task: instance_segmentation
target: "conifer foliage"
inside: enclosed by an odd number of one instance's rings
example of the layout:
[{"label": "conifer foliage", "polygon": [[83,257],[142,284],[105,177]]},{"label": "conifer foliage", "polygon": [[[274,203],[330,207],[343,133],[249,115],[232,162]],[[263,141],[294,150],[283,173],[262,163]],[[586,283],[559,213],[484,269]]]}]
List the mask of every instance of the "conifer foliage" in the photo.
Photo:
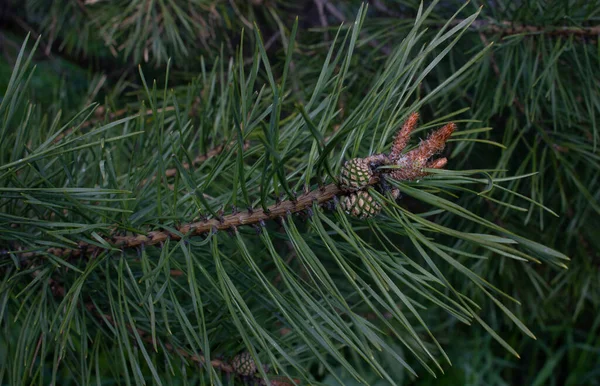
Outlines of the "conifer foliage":
[{"label": "conifer foliage", "polygon": [[[0,384],[102,384],[397,385],[444,377],[452,384],[547,384],[591,383],[597,377],[600,322],[597,251],[599,158],[597,149],[599,102],[598,3],[581,1],[513,2],[421,2],[308,0],[303,2],[214,0],[54,1],[27,0],[0,7],[0,90]],[[518,355],[539,358],[523,364]],[[563,364],[571,373],[557,373]]]}]

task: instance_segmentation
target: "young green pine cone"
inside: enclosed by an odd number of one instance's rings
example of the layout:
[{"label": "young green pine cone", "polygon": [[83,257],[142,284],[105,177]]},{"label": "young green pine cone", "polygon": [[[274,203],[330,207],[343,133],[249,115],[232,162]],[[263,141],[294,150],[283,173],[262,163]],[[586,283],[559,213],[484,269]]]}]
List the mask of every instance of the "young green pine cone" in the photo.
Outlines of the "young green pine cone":
[{"label": "young green pine cone", "polygon": [[369,183],[373,174],[368,162],[364,159],[356,158],[345,162],[341,170],[340,177],[340,184],[343,189],[348,190],[358,190],[366,187]]},{"label": "young green pine cone", "polygon": [[254,375],[257,371],[257,367],[250,353],[246,351],[239,354],[234,357],[231,364],[234,371],[238,374],[243,376],[247,376]]},{"label": "young green pine cone", "polygon": [[345,196],[341,200],[342,209],[347,213],[355,217],[362,218],[368,218],[377,215],[382,209],[381,205],[370,195],[368,191],[358,191]]}]

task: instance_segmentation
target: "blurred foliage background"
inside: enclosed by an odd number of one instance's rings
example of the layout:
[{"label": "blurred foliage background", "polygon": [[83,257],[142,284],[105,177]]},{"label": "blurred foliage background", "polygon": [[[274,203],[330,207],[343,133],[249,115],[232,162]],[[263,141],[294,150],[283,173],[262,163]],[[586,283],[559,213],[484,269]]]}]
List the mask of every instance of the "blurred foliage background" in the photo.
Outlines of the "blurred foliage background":
[{"label": "blurred foliage background", "polygon": [[[483,301],[484,295],[465,286],[465,293],[484,307],[481,311],[489,325],[521,355],[518,360],[479,326],[467,326],[436,307],[428,309],[422,316],[453,362],[443,375],[397,373],[398,384],[600,385],[600,2],[591,0],[474,0],[451,22],[458,26],[464,16],[480,10],[478,17],[466,30],[460,40],[420,83],[416,92],[426,96],[488,46],[482,57],[444,88],[444,92],[420,107],[424,123],[463,110],[464,128],[490,127],[484,134],[452,147],[451,169],[493,169],[492,177],[500,179],[517,174],[538,173],[535,178],[510,180],[503,193],[469,206],[470,197],[458,196],[455,202],[507,229],[570,256],[567,270],[549,264],[521,265],[505,259],[481,259],[470,269],[522,303],[511,311],[535,333],[535,340],[523,335],[507,316]],[[344,32],[353,22],[363,2],[354,0],[249,0],[10,0],[0,3],[0,90],[6,89],[22,43],[28,33],[41,39],[32,61],[37,67],[26,94],[40,114],[51,118],[60,111],[67,117],[95,101],[100,104],[93,116],[99,121],[112,121],[139,110],[145,95],[137,66],[141,65],[145,77],[163,85],[169,60],[169,86],[183,99],[191,81],[215,68],[228,66],[242,44],[246,64],[251,67],[258,28],[276,78],[283,75],[292,26],[298,17],[298,28],[288,80],[294,101],[308,102],[338,30]],[[370,0],[358,39],[339,104],[341,117],[355,110],[395,49],[409,33],[419,12],[420,2],[411,0]],[[423,34],[434,37],[462,5],[462,1],[440,0],[424,23]],[[312,363],[310,371],[325,384],[339,384],[324,367]],[[345,385],[358,384],[341,365],[337,374]],[[522,201],[508,190],[516,191],[555,212],[557,217],[532,202]],[[478,233],[478,227],[449,218],[461,230]],[[373,373],[368,382],[377,385],[390,384]],[[498,142],[504,146],[473,146],[479,141]],[[284,105],[284,114],[292,114],[293,106]]]}]

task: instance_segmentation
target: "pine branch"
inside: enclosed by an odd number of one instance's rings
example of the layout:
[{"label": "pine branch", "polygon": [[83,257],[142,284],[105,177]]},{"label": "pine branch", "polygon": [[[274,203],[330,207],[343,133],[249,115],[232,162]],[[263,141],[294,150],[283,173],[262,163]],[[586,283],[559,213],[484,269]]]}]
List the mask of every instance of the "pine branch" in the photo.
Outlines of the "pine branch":
[{"label": "pine branch", "polygon": [[[347,200],[342,202],[343,207],[351,203],[361,206],[365,204],[364,194],[366,189],[378,183],[387,175],[399,180],[413,180],[429,175],[423,168],[438,169],[443,168],[447,162],[445,158],[428,161],[432,156],[443,149],[447,140],[456,128],[454,123],[447,124],[433,133],[416,148],[403,155],[399,155],[408,142],[408,137],[416,125],[418,114],[413,113],[402,127],[395,139],[390,155],[376,154],[363,158],[358,158],[348,161],[344,167],[362,167],[362,177],[353,180],[353,171],[346,168],[339,184],[330,184],[305,193],[293,199],[275,203],[265,209],[261,208],[232,213],[223,217],[210,219],[181,225],[174,231],[160,230],[150,231],[146,235],[136,234],[123,236],[114,234],[103,239],[108,245],[98,245],[80,241],[77,248],[48,248],[46,253],[63,258],[93,257],[108,249],[127,249],[160,244],[168,240],[180,240],[184,237],[200,236],[220,230],[234,230],[243,225],[263,225],[266,221],[281,219],[291,214],[309,210],[314,205],[322,205],[332,200],[337,196],[347,196]],[[222,145],[208,154],[197,158],[200,162],[223,151]],[[21,259],[26,260],[43,253],[37,252],[20,252]],[[356,215],[355,208],[346,207],[351,214]],[[7,255],[15,251],[1,251],[0,255]],[[173,177],[177,171],[167,174]]]},{"label": "pine branch", "polygon": [[[163,230],[151,231],[144,235],[110,236],[104,240],[112,247],[125,249],[156,245],[164,242],[168,239],[179,240],[185,236],[198,236],[220,230],[235,229],[240,226],[261,224],[267,221],[282,218],[288,215],[306,210],[315,204],[319,205],[328,202],[338,195],[342,195],[346,192],[335,184],[331,184],[301,195],[295,200],[286,200],[268,207],[266,211],[261,208],[229,214],[219,219],[208,219],[203,221],[185,224],[178,227],[176,233]],[[93,245],[85,242],[80,242],[77,249],[63,248],[49,248],[45,252],[63,258],[77,258],[87,256],[95,256],[108,248],[104,246]],[[24,252],[19,255],[25,260],[40,255],[40,252]],[[378,179],[374,178],[370,184],[378,183]],[[1,254],[13,253],[2,251]]]},{"label": "pine branch", "polygon": [[[83,122],[79,127],[81,129],[89,128],[104,121],[105,120],[106,108],[103,106],[99,106],[94,112],[94,117]],[[175,106],[168,106],[163,108],[157,108],[156,110],[150,109],[139,113],[139,115],[150,116],[154,114],[161,114],[167,112],[171,112],[175,111]],[[108,114],[108,120],[113,121],[126,115],[131,109],[124,108]],[[196,98],[193,102],[189,114],[192,117],[196,115],[200,99]],[[66,130],[54,139],[53,143],[57,143],[74,130],[72,129]]]},{"label": "pine branch", "polygon": [[[509,21],[504,21],[496,22],[483,20],[479,20],[472,23],[471,28],[489,34],[500,34],[504,36],[523,34],[540,34],[552,36],[570,36],[572,35],[582,37],[597,37],[600,33],[600,25],[588,27],[549,26],[540,26],[520,24]],[[464,20],[455,20],[452,24],[458,24]]]},{"label": "pine branch", "polygon": [[[500,34],[503,36],[508,36],[522,34],[540,34],[552,36],[564,36],[597,37],[600,35],[600,25],[589,26],[585,27],[563,26],[540,26],[516,23],[512,21],[476,20],[470,24],[469,29],[490,34]],[[400,15],[386,8],[375,6],[380,11],[386,13],[391,17],[398,19]],[[327,0],[323,0],[328,4],[328,9],[338,11],[334,15],[338,19],[344,16],[331,4]],[[454,26],[463,23],[465,19],[455,19],[451,21],[450,25]],[[438,23],[436,27],[443,27],[446,23]]]},{"label": "pine branch", "polygon": [[[175,348],[172,344],[166,343],[164,345],[167,350],[172,353],[177,353],[183,357],[197,363],[205,365],[207,359],[202,355],[191,354],[180,348]],[[96,318],[106,321],[115,327],[119,327],[117,323],[111,315],[100,312],[92,302],[86,304],[86,309],[94,314]],[[228,373],[233,373],[234,371],[232,366],[227,362],[217,359],[210,360],[210,365],[213,367]],[[153,341],[152,336],[149,336],[147,332],[142,329],[136,327],[135,329],[145,342],[153,346]],[[127,323],[126,328],[131,331],[133,327]]]},{"label": "pine branch", "polygon": [[[186,163],[182,163],[183,168],[187,170],[192,166],[197,166],[201,164],[207,160],[214,157],[218,155],[225,149],[225,145],[220,145],[211,149],[205,154],[197,156],[192,162],[192,164]],[[173,168],[165,170],[165,177],[168,178],[174,177],[177,174],[178,170],[177,168]],[[147,179],[142,180],[141,185],[145,185],[147,182],[155,181],[156,177],[157,176]],[[250,146],[250,142],[246,141],[243,146],[243,150],[247,150]],[[170,185],[168,185],[170,189],[174,188]],[[233,142],[229,145],[236,145]]]},{"label": "pine branch", "polygon": [[[202,355],[192,354],[181,348],[177,348],[169,343],[164,343],[163,345],[168,352],[178,354],[184,358],[201,365],[206,365],[206,358]],[[103,313],[99,310],[94,303],[89,302],[85,304],[85,308],[89,311],[100,321],[104,321],[110,323],[113,327],[118,328],[118,324],[111,315]],[[214,368],[227,373],[235,373],[233,366],[228,362],[218,359],[213,359],[208,363]],[[153,348],[155,343],[151,334],[142,329],[136,327],[135,329],[144,342]],[[127,330],[132,331],[134,327],[128,324],[126,326]]]},{"label": "pine branch", "polygon": [[[192,166],[198,166],[207,160],[220,154],[225,149],[225,145],[219,145],[209,150],[204,154],[199,155],[192,161],[191,165],[188,163],[183,163],[182,165],[184,169],[188,169]],[[101,106],[94,112],[96,117],[88,120],[82,123],[78,128],[89,128],[103,121],[105,118],[101,118],[105,113],[105,108]],[[121,109],[109,114],[108,118],[112,121],[125,115],[130,109]],[[52,143],[59,143],[63,138],[71,133],[74,129],[68,129],[56,137]],[[161,114],[165,112],[171,112],[176,110],[172,105],[167,107],[155,109],[157,114]],[[173,168],[165,170],[165,177],[169,178],[174,177],[177,173],[177,168]],[[193,105],[189,115],[194,116],[198,106],[199,99],[196,99]],[[142,180],[141,185],[144,185],[149,182],[155,181],[156,177],[155,175],[154,177]],[[147,109],[142,115],[149,116],[153,115],[155,111],[151,109]],[[251,144],[247,140],[244,144],[243,149],[247,150]],[[173,189],[172,185],[169,185],[169,189]]]},{"label": "pine branch", "polygon": [[[204,355],[192,354],[182,348],[177,348],[170,343],[163,343],[163,345],[169,353],[177,353],[182,357],[192,362],[202,365],[206,365],[206,358]],[[93,302],[89,301],[83,306],[100,322],[105,322],[110,323],[113,327],[118,328],[118,324],[111,315],[101,312]],[[212,359],[209,363],[214,368],[229,374],[235,374],[241,376],[245,376],[245,374],[241,374],[237,372],[235,366],[228,362],[220,359]],[[60,283],[52,278],[48,278],[48,284],[54,298],[63,298],[67,292],[64,286]],[[148,346],[155,347],[155,341],[151,333],[142,329],[135,327],[137,333]],[[131,332],[134,328],[130,324],[126,324],[127,330]],[[37,269],[32,275],[36,277],[42,273]],[[300,380],[296,379],[292,379],[293,384],[300,384]],[[287,384],[287,380],[276,381],[283,385]],[[255,374],[256,380],[261,380],[259,375]]]},{"label": "pine branch", "polygon": [[[0,369],[8,383],[45,383],[51,367],[58,374],[58,383],[70,375],[79,383],[87,383],[82,369],[108,382],[120,382],[132,367],[137,384],[155,362],[161,379],[170,369],[162,364],[184,360],[182,370],[204,379],[209,371],[237,384],[233,349],[238,351],[241,337],[249,337],[244,344],[279,362],[277,368],[296,368],[301,375],[319,368],[326,383],[339,374],[339,384],[353,383],[342,374],[356,369],[365,384],[382,383],[367,376],[390,368],[384,358],[405,353],[396,348],[402,343],[425,365],[446,354],[441,350],[428,355],[429,342],[424,339],[431,326],[436,335],[431,341],[449,348],[448,354],[461,371],[473,364],[486,364],[489,352],[498,350],[480,336],[475,354],[470,340],[448,322],[440,333],[440,313],[446,311],[470,325],[479,314],[490,324],[484,328],[505,334],[523,357],[533,354],[512,329],[507,333],[505,316],[535,325],[537,320],[559,321],[567,333],[574,333],[574,342],[559,349],[568,353],[582,344],[598,344],[596,329],[568,330],[573,324],[566,319],[590,323],[589,315],[598,308],[598,289],[590,272],[596,274],[598,242],[592,237],[596,226],[593,182],[598,180],[596,93],[598,56],[590,41],[597,41],[598,27],[583,18],[586,2],[565,9],[561,20],[559,2],[545,2],[544,14],[535,13],[535,5],[515,11],[497,8],[505,15],[465,24],[468,19],[450,21],[446,31],[423,45],[442,64],[433,71],[428,70],[421,40],[397,38],[414,25],[429,27],[430,35],[438,34],[455,2],[441,2],[441,9],[413,22],[411,13],[393,13],[410,8],[384,1],[368,2],[387,20],[373,20],[372,29],[347,35],[343,43],[355,48],[354,56],[332,49],[318,80],[320,48],[330,46],[299,33],[301,49],[290,50],[292,93],[284,80],[273,95],[251,94],[262,85],[253,83],[268,74],[279,84],[282,55],[276,38],[287,44],[286,14],[276,16],[284,22],[264,45],[268,53],[276,53],[271,65],[278,71],[263,70],[263,63],[248,55],[244,63],[258,65],[249,72],[249,81],[239,72],[240,94],[230,93],[225,84],[238,86],[237,63],[244,59],[242,49],[233,66],[219,68],[207,61],[202,91],[214,89],[214,96],[204,98],[197,118],[215,125],[187,126],[182,136],[165,136],[162,147],[158,127],[166,133],[181,127],[167,105],[165,110],[101,110],[79,126],[89,135],[106,123],[124,116],[138,117],[121,134],[144,130],[143,146],[127,139],[103,148],[105,154],[74,149],[79,145],[92,145],[92,139],[55,149],[49,155],[34,159],[30,168],[19,167],[13,176],[7,172],[4,212],[5,232],[0,248],[4,279],[0,279],[1,325],[7,358],[13,358]],[[386,207],[385,215],[368,222],[348,221],[344,216],[319,213],[299,229],[261,228],[279,206],[285,219],[280,228],[291,225],[293,213],[304,217],[331,185],[312,191],[316,195],[300,206],[303,196],[280,203],[275,187],[297,184],[292,189],[312,185],[315,165],[327,156],[330,161],[342,162],[343,154],[323,154],[320,150],[366,155],[366,149],[385,149],[397,116],[404,115],[414,99],[423,110],[432,112],[443,122],[464,105],[460,98],[465,96],[475,112],[465,122],[472,127],[458,135],[453,160],[461,162],[455,171],[442,172],[417,184],[390,184],[411,200],[393,205],[392,196],[383,192],[385,178],[352,191],[337,186],[340,191],[321,204],[327,208],[339,197],[342,211],[347,198],[362,194],[364,205]],[[266,123],[271,116],[273,131],[283,135],[272,142],[286,161],[279,180],[268,177],[259,185],[261,166],[270,165],[257,151],[261,144],[243,157],[230,157],[237,147],[222,139],[214,149],[195,149],[186,139],[235,138],[233,115],[244,119],[243,129]],[[17,98],[5,97],[5,163],[31,155],[45,134],[56,132],[33,113],[30,122],[21,118]],[[242,201],[255,202],[259,191],[265,209],[226,214],[219,210],[213,219],[186,224],[185,217],[241,198],[230,187],[227,173],[237,167],[246,174],[239,177],[238,186],[249,187]],[[311,27],[319,22],[329,41],[332,25],[340,18],[350,21],[349,13],[358,2],[313,0],[315,6],[301,10],[315,20],[300,25]],[[188,178],[185,187],[169,193],[166,188],[179,171],[159,165],[182,143],[192,156],[179,168],[194,170],[196,165],[218,156]],[[512,249],[543,256],[543,263],[554,260],[547,248],[556,247],[575,255],[573,269],[556,277],[543,267],[522,262],[522,259],[539,262]],[[231,232],[245,224],[263,232],[262,238],[273,230],[283,232],[261,242],[260,237],[239,237],[239,246],[221,237],[211,241],[213,254],[198,242],[220,228]],[[478,49],[480,42],[505,40],[488,51],[487,61],[466,76],[454,75],[456,65],[466,61],[465,54]],[[158,189],[136,189],[136,193],[107,198],[108,205],[96,204],[97,187],[122,189],[152,181]],[[510,382],[523,374],[527,366],[503,367],[501,375],[475,374],[473,383],[488,384],[492,376]],[[70,36],[47,20],[42,25],[28,18],[24,20],[44,28],[43,36],[55,32],[53,51],[42,50],[55,55],[62,38],[69,52]],[[574,356],[578,371],[567,378],[593,379],[596,358]],[[507,148],[493,169],[483,169],[499,156],[470,145],[477,142],[501,141]],[[130,34],[113,36],[115,48],[122,43],[148,56],[146,36],[128,41]],[[487,312],[496,293],[521,301],[522,307],[508,306],[509,311]],[[315,87],[310,103],[306,103],[306,125],[291,120],[291,102],[306,99]],[[445,62],[446,48],[454,44],[449,30],[461,23],[460,31],[469,39]],[[76,258],[74,265],[90,269],[83,275],[65,266],[48,251],[49,246],[65,248],[55,254]],[[202,191],[215,196],[201,203],[194,200],[192,188],[205,179],[202,173],[215,171]],[[397,162],[404,153],[410,127],[396,136],[392,149]],[[423,321],[406,345],[403,327],[412,331],[412,324],[421,319],[411,306],[423,304]],[[548,218],[541,206],[538,217],[533,201],[561,208],[561,219]],[[398,57],[376,57],[389,60],[382,68],[373,58],[374,50],[364,50],[369,43],[379,52],[394,50]],[[94,255],[129,256],[92,268]],[[135,315],[123,318],[120,302],[112,300],[116,290],[126,306],[135,306]],[[104,58],[104,45],[74,44],[96,57],[95,50]],[[338,114],[332,103],[347,98],[349,119]],[[90,196],[73,196],[67,191],[61,198],[61,187],[88,189]],[[340,121],[342,131],[327,147],[331,123]],[[370,362],[364,373],[355,361],[345,364],[342,359],[359,356]],[[311,152],[302,129],[310,124],[315,143]],[[261,115],[267,107],[282,105],[282,122],[278,114]],[[160,36],[151,39],[160,47],[165,28],[148,27]],[[265,255],[264,243],[273,240],[273,263]],[[246,9],[233,9],[232,25],[238,24]],[[167,112],[166,126],[151,117],[156,111]],[[537,335],[552,351],[559,351],[552,338]],[[74,0],[73,9],[87,7],[97,0]],[[538,177],[525,180],[507,175],[509,169],[519,176],[539,172]],[[283,352],[259,341],[271,336]],[[186,105],[189,110],[198,89],[191,87]],[[161,240],[186,240],[162,249]],[[356,331],[356,340],[345,339],[339,332]],[[78,139],[79,132],[60,140],[60,145]],[[379,345],[378,337],[395,344],[390,349]],[[312,57],[301,51],[304,43],[316,52]],[[118,224],[123,221],[142,235],[133,234]],[[98,174],[113,166],[115,178]],[[93,299],[97,309],[86,310],[86,299]],[[495,14],[497,2],[488,2],[489,14]],[[252,376],[243,380],[251,384],[265,384]],[[22,186],[30,191],[28,196],[15,193]],[[496,128],[478,127],[475,118]],[[12,31],[26,29],[10,20]],[[472,199],[480,186],[486,185],[477,200]],[[373,87],[372,73],[383,74]],[[272,6],[254,7],[258,15]],[[119,7],[111,7],[106,15],[118,14]],[[406,294],[408,302],[399,302],[395,296]],[[249,271],[251,260],[256,260],[256,272]],[[473,284],[494,290],[492,296]],[[533,202],[530,208],[519,203],[523,199]],[[141,362],[140,351],[152,354]],[[417,210],[407,202],[423,202]],[[99,159],[105,163],[102,171],[96,166]],[[130,163],[129,149],[137,149]],[[195,265],[207,271],[199,276]],[[443,159],[426,165],[441,166]],[[122,364],[112,355],[121,353]],[[519,239],[528,235],[535,243]],[[131,264],[129,273],[119,268]],[[422,298],[436,302],[432,308]],[[348,302],[348,311],[337,300]],[[123,215],[108,210],[126,210]],[[273,7],[274,14],[286,9]],[[600,318],[591,319],[597,328]]]}]

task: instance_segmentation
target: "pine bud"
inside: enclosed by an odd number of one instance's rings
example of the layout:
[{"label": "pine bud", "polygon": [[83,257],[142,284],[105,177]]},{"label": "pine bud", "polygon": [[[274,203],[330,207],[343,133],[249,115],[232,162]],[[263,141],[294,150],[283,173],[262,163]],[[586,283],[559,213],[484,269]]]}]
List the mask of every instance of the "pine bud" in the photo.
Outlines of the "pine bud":
[{"label": "pine bud", "polygon": [[342,188],[348,190],[359,190],[369,185],[373,173],[367,161],[359,158],[355,158],[346,162],[341,169],[340,182]]},{"label": "pine bud", "polygon": [[368,191],[359,191],[343,197],[341,201],[342,209],[347,213],[355,217],[362,218],[366,218],[374,216],[380,212],[382,208],[381,206]]}]

